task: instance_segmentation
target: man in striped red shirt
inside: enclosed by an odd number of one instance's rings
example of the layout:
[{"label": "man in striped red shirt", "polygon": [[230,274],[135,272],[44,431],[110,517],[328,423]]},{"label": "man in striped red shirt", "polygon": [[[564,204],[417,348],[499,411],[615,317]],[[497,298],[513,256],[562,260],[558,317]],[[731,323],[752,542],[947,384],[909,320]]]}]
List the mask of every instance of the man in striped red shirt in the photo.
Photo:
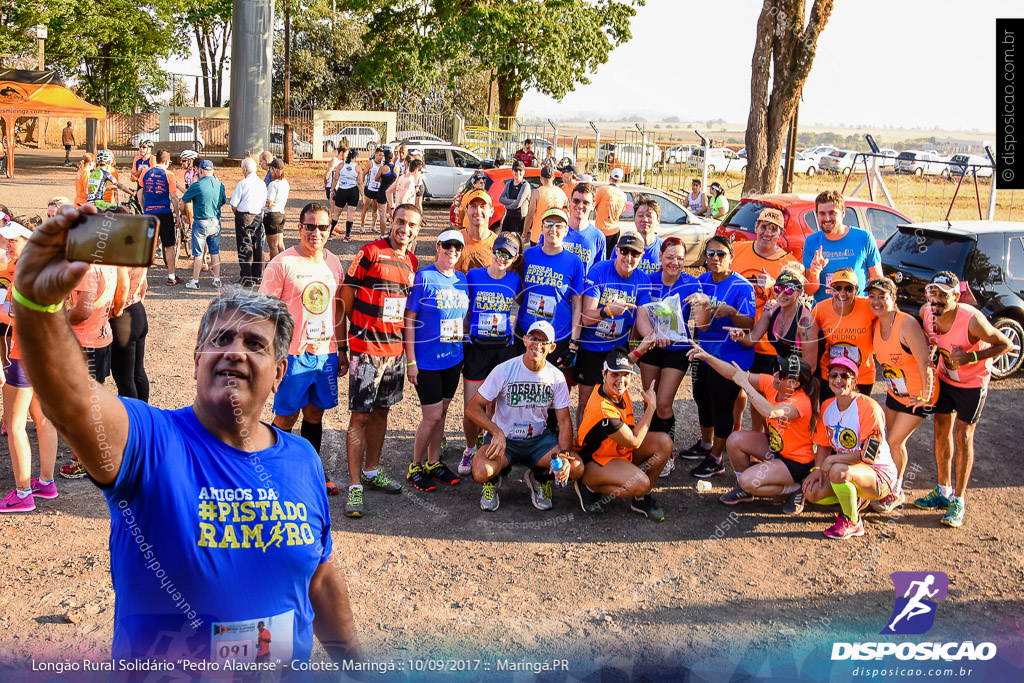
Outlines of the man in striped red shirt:
[{"label": "man in striped red shirt", "polygon": [[350,517],[362,517],[364,485],[389,493],[399,493],[402,487],[380,470],[379,463],[390,407],[402,400],[406,367],[403,342],[403,328],[406,300],[413,283],[418,259],[409,251],[422,222],[422,212],[414,204],[401,204],[396,208],[388,236],[370,243],[360,249],[347,272],[341,294],[349,325],[348,334],[351,357],[347,362],[339,349],[339,365],[349,365],[349,408],[351,414],[347,437],[350,483],[345,512]]}]

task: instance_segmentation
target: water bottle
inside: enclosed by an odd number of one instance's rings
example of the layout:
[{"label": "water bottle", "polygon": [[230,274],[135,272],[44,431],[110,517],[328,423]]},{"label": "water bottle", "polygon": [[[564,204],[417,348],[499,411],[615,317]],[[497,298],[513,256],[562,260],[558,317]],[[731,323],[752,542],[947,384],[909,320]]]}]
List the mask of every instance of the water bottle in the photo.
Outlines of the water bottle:
[{"label": "water bottle", "polygon": [[551,467],[556,476],[556,484],[559,486],[565,486],[567,482],[563,483],[559,482],[557,476],[561,471],[567,467],[566,461],[559,455],[555,455],[551,461]]}]

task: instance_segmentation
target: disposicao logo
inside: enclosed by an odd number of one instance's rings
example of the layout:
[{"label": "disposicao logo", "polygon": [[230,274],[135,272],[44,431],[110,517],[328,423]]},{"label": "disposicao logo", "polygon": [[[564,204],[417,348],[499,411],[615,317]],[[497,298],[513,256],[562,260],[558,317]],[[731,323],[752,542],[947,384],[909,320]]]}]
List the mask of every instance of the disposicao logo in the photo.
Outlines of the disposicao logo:
[{"label": "disposicao logo", "polygon": [[887,626],[879,633],[886,634],[913,635],[926,633],[933,625],[936,613],[937,601],[946,599],[949,580],[945,573],[936,571],[928,572],[898,571],[890,574],[895,590],[895,604]]}]

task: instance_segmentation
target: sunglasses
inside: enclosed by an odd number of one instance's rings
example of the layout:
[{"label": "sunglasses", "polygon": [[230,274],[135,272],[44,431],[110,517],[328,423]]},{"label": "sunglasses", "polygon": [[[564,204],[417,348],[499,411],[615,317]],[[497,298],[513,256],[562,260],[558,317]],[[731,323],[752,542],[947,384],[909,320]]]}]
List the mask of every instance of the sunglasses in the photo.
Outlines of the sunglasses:
[{"label": "sunglasses", "polygon": [[547,229],[554,228],[559,229],[557,228],[567,227],[567,223],[560,221],[544,221],[543,226]]},{"label": "sunglasses", "polygon": [[776,294],[783,294],[790,295],[800,290],[800,287],[791,286],[775,285],[774,290]]},{"label": "sunglasses", "polygon": [[841,379],[847,380],[853,378],[854,376],[852,373],[848,372],[831,371],[828,375],[830,380]]},{"label": "sunglasses", "polygon": [[850,285],[841,285],[835,286],[835,284],[832,288],[834,292],[857,293],[857,287]]},{"label": "sunglasses", "polygon": [[706,254],[708,257],[712,257],[723,258],[730,253],[726,250],[707,250]]},{"label": "sunglasses", "polygon": [[506,261],[514,259],[513,258],[512,254],[504,250],[495,250],[493,253],[495,257],[499,258]]},{"label": "sunglasses", "polygon": [[318,230],[325,233],[330,231],[331,227],[329,224],[322,224],[304,223],[299,225],[308,232],[312,232]]},{"label": "sunglasses", "polygon": [[448,241],[440,242],[439,244],[442,250],[449,250],[454,249],[457,251],[462,251],[464,247],[462,243],[455,240],[446,240]]},{"label": "sunglasses", "polygon": [[618,248],[618,252],[623,255],[629,257],[638,258],[642,256],[642,253],[632,249],[626,248]]}]

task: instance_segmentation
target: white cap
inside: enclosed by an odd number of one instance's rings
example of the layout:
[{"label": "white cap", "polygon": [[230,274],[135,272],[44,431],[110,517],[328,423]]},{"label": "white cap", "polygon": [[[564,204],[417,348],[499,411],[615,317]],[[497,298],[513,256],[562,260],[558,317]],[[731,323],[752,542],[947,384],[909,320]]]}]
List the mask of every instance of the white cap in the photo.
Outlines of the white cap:
[{"label": "white cap", "polygon": [[553,327],[549,322],[543,320],[539,320],[532,323],[527,332],[528,335],[534,332],[540,332],[546,337],[549,342],[553,342],[556,341],[555,336],[555,331]]},{"label": "white cap", "polygon": [[22,237],[26,239],[30,239],[32,235],[32,231],[19,223],[12,221],[0,229],[0,236],[6,239],[14,239],[18,237]]},{"label": "white cap", "polygon": [[451,240],[457,241],[465,246],[465,241],[460,231],[454,230],[447,230],[440,233],[436,241],[439,243],[445,242]]},{"label": "white cap", "polygon": [[614,168],[610,174],[610,178],[614,180],[622,180],[624,177],[624,173],[622,168]]},{"label": "white cap", "polygon": [[408,151],[410,156],[417,155],[422,155],[423,153],[421,149],[419,148],[412,148]]}]

